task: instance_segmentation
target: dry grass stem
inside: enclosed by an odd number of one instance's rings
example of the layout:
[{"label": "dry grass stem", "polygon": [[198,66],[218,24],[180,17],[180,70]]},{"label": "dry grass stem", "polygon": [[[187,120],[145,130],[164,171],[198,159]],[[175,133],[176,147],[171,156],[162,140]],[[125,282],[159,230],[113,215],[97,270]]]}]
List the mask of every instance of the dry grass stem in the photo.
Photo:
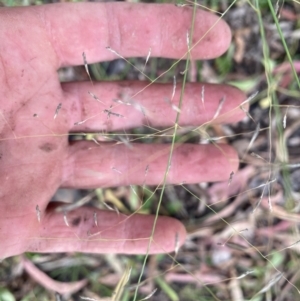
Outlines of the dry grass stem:
[{"label": "dry grass stem", "polygon": [[150,46],[148,53],[148,55],[147,55],[145,63],[142,71],[144,72],[146,66],[151,55],[151,48]]},{"label": "dry grass stem", "polygon": [[176,89],[176,77],[174,74],[173,79],[173,88],[172,92],[171,101],[172,101],[175,95]]},{"label": "dry grass stem", "polygon": [[[118,113],[112,112],[112,111],[108,109],[105,109],[103,112],[107,114],[107,118],[110,118],[111,115],[122,118],[124,118],[124,116]],[[112,108],[112,104],[110,107],[110,109]]]},{"label": "dry grass stem", "polygon": [[139,300],[140,301],[144,301],[149,299],[154,295],[157,290],[157,288],[155,288],[151,293],[144,298]]},{"label": "dry grass stem", "polygon": [[90,75],[88,67],[88,65],[85,52],[83,52],[82,55],[85,69],[88,76],[92,84],[93,84],[93,82]]},{"label": "dry grass stem", "polygon": [[36,205],[36,213],[38,221],[39,223],[41,219],[41,212],[38,205]]},{"label": "dry grass stem", "polygon": [[225,101],[226,101],[226,97],[224,96],[220,99],[219,104],[216,111],[214,116],[213,119],[216,119],[219,115],[221,111]]},{"label": "dry grass stem", "polygon": [[79,208],[85,205],[93,199],[96,195],[95,191],[93,191],[87,195],[79,200],[73,203],[65,205],[60,206],[55,209],[57,213],[58,212],[62,212],[66,213]]},{"label": "dry grass stem", "polygon": [[62,103],[59,103],[57,107],[54,115],[54,118],[55,120],[62,106]]},{"label": "dry grass stem", "polygon": [[93,213],[93,217],[95,225],[98,226],[98,222],[97,213],[96,211]]},{"label": "dry grass stem", "polygon": [[69,226],[69,224],[67,218],[67,213],[65,210],[63,213],[64,224],[65,222],[66,226],[70,227]]},{"label": "dry grass stem", "polygon": [[286,127],[287,114],[289,107],[287,107],[285,114],[283,118],[283,129],[287,128]]},{"label": "dry grass stem", "polygon": [[104,105],[104,101],[103,103],[96,95],[89,91],[88,90],[88,94],[92,97],[94,97],[92,98]]},{"label": "dry grass stem", "polygon": [[246,154],[247,152],[248,154],[248,152],[251,148],[254,142],[258,136],[260,129],[260,123],[257,123],[257,125],[252,137],[247,148]]}]

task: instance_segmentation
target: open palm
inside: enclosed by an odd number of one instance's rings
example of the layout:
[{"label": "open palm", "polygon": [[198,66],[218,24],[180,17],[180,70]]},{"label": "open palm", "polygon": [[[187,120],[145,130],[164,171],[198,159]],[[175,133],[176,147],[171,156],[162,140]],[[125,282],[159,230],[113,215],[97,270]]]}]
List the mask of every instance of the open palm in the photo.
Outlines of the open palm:
[{"label": "open palm", "polygon": [[[101,143],[82,141],[69,145],[67,132],[110,131],[149,124],[155,127],[166,127],[174,125],[176,112],[165,99],[172,95],[172,85],[153,84],[144,89],[147,83],[139,82],[100,82],[93,85],[89,82],[60,83],[57,72],[60,67],[83,65],[83,51],[89,63],[115,59],[117,55],[107,50],[108,46],[125,57],[146,57],[151,47],[151,56],[159,57],[182,58],[187,50],[186,35],[190,27],[192,10],[168,5],[151,5],[123,3],[71,3],[22,8],[0,8],[0,15],[0,200],[0,259],[28,251],[43,252],[62,252],[71,251],[105,253],[146,253],[153,224],[154,217],[135,214],[129,218],[114,212],[100,211],[85,206],[67,213],[67,226],[64,214],[55,210],[55,205],[49,201],[59,187],[80,188],[92,188],[136,184],[158,185],[162,183],[170,150],[170,145],[132,144],[131,148],[121,144]],[[167,180],[168,183],[190,183],[225,180],[238,166],[237,154],[229,145],[218,148],[211,145],[199,145],[183,144],[175,148]],[[204,84],[187,84],[179,124],[196,126],[213,119],[221,99],[225,97],[226,101],[216,122],[236,122],[244,116],[240,110],[234,110],[244,98],[243,94],[235,88],[223,85],[205,85],[205,108],[201,100],[201,90]],[[230,40],[230,32],[226,23],[220,21],[191,52],[193,59],[208,59],[222,54],[228,47]],[[175,248],[175,235],[182,244],[185,238],[185,228],[176,220],[165,217],[159,217],[150,253],[169,252]],[[198,10],[192,43],[199,41],[218,19],[214,15]],[[130,99],[135,106],[117,104],[112,99],[119,99],[123,95],[135,96]],[[180,95],[179,86],[171,102],[178,104]],[[106,110],[111,110],[125,118],[112,115],[108,118]],[[101,102],[94,100],[88,92],[95,94]],[[145,177],[145,170],[148,165],[148,171]]]}]

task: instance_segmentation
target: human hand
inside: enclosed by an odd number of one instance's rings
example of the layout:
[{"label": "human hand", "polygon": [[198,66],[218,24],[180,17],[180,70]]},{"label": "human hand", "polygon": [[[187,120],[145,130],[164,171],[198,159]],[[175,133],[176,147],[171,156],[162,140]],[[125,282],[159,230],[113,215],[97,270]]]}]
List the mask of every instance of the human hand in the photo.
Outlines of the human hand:
[{"label": "human hand", "polygon": [[[82,207],[67,213],[69,227],[65,223],[63,213],[56,211],[54,203],[48,203],[59,187],[80,188],[92,188],[136,184],[157,185],[163,182],[171,145],[132,144],[133,148],[118,144],[105,143],[98,145],[93,142],[83,141],[69,145],[67,133],[106,130],[110,131],[144,125],[146,120],[154,127],[167,127],[175,125],[176,112],[163,100],[172,92],[172,85],[152,84],[145,89],[146,83],[136,82],[101,82],[93,85],[89,82],[71,83],[60,83],[57,73],[58,69],[65,66],[83,65],[83,51],[89,63],[115,59],[115,55],[105,48],[109,46],[125,57],[147,56],[150,46],[152,57],[182,58],[187,51],[186,34],[190,27],[193,10],[167,5],[154,5],[122,3],[69,3],[20,8],[1,8],[0,13],[0,104],[0,183],[0,259],[28,251],[41,252],[64,252],[73,251],[99,253],[146,253],[155,217],[135,214],[128,218],[121,214]],[[183,144],[175,146],[171,166],[168,173],[167,183],[195,183],[203,181],[216,181],[228,179],[231,172],[238,168],[237,154],[230,146],[197,145]],[[201,100],[201,88],[203,84],[187,84],[180,116],[179,125],[198,126],[213,119],[221,99],[225,96],[226,100],[218,118],[212,122],[235,122],[243,119],[244,113],[237,108],[244,99],[243,93],[230,86],[205,84],[205,110]],[[202,11],[198,11],[194,29],[193,44],[204,37],[191,52],[192,59],[207,59],[221,55],[227,48],[230,42],[230,30],[223,21],[218,22],[213,29],[206,34],[216,21],[217,17]],[[185,229],[177,220],[159,216],[149,253],[171,252],[175,247],[175,237],[179,237],[179,245],[185,240]],[[137,96],[132,100],[144,109],[145,116],[133,106],[120,105],[114,110],[125,118],[109,117],[104,112],[123,93]],[[178,104],[181,90],[178,86],[173,101]],[[104,104],[97,102],[87,92],[92,91]],[[78,124],[96,113],[103,112],[99,116]],[[61,103],[61,108],[54,119],[57,107]],[[146,177],[145,166],[150,166]],[[116,173],[114,168],[123,173]]]}]

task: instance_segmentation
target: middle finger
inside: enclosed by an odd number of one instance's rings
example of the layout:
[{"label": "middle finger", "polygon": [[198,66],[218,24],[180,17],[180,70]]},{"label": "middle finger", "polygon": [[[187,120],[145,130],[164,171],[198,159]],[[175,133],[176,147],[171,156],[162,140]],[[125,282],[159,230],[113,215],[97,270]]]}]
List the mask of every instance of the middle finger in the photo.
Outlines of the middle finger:
[{"label": "middle finger", "polygon": [[[104,82],[93,85],[89,82],[83,83],[66,83],[62,84],[66,99],[73,105],[68,116],[70,131],[97,131],[102,130],[111,131],[136,127],[146,125],[150,125],[153,127],[169,127],[174,125],[179,108],[181,90],[181,86],[178,82],[173,96],[173,84],[155,84],[149,85],[145,82],[141,82],[123,81],[125,82]],[[240,121],[246,114],[238,107],[245,98],[244,93],[232,86],[196,83],[187,83],[185,89],[180,114],[179,125],[184,126],[199,126],[205,123],[231,123]],[[219,109],[222,98],[224,101],[223,106]],[[213,118],[218,114],[217,118]]]}]

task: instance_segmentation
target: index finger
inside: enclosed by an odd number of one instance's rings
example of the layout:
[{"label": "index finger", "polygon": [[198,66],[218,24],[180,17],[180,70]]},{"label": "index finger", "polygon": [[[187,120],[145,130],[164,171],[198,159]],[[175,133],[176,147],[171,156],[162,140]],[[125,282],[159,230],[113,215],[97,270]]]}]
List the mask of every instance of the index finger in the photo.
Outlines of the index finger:
[{"label": "index finger", "polygon": [[[115,59],[118,56],[105,48],[109,47],[124,57],[136,57],[147,56],[151,47],[151,57],[182,58],[187,52],[187,35],[192,25],[193,10],[189,8],[184,8],[169,4],[143,4],[121,3],[62,3],[34,8],[42,11],[50,41],[57,54],[60,66],[73,65],[83,65],[82,53],[85,52],[88,63]],[[193,59],[209,59],[219,56],[227,50],[231,39],[231,34],[228,25],[218,17],[205,11],[198,10],[196,14],[193,37],[191,39],[191,45],[197,44],[192,51]]]}]

